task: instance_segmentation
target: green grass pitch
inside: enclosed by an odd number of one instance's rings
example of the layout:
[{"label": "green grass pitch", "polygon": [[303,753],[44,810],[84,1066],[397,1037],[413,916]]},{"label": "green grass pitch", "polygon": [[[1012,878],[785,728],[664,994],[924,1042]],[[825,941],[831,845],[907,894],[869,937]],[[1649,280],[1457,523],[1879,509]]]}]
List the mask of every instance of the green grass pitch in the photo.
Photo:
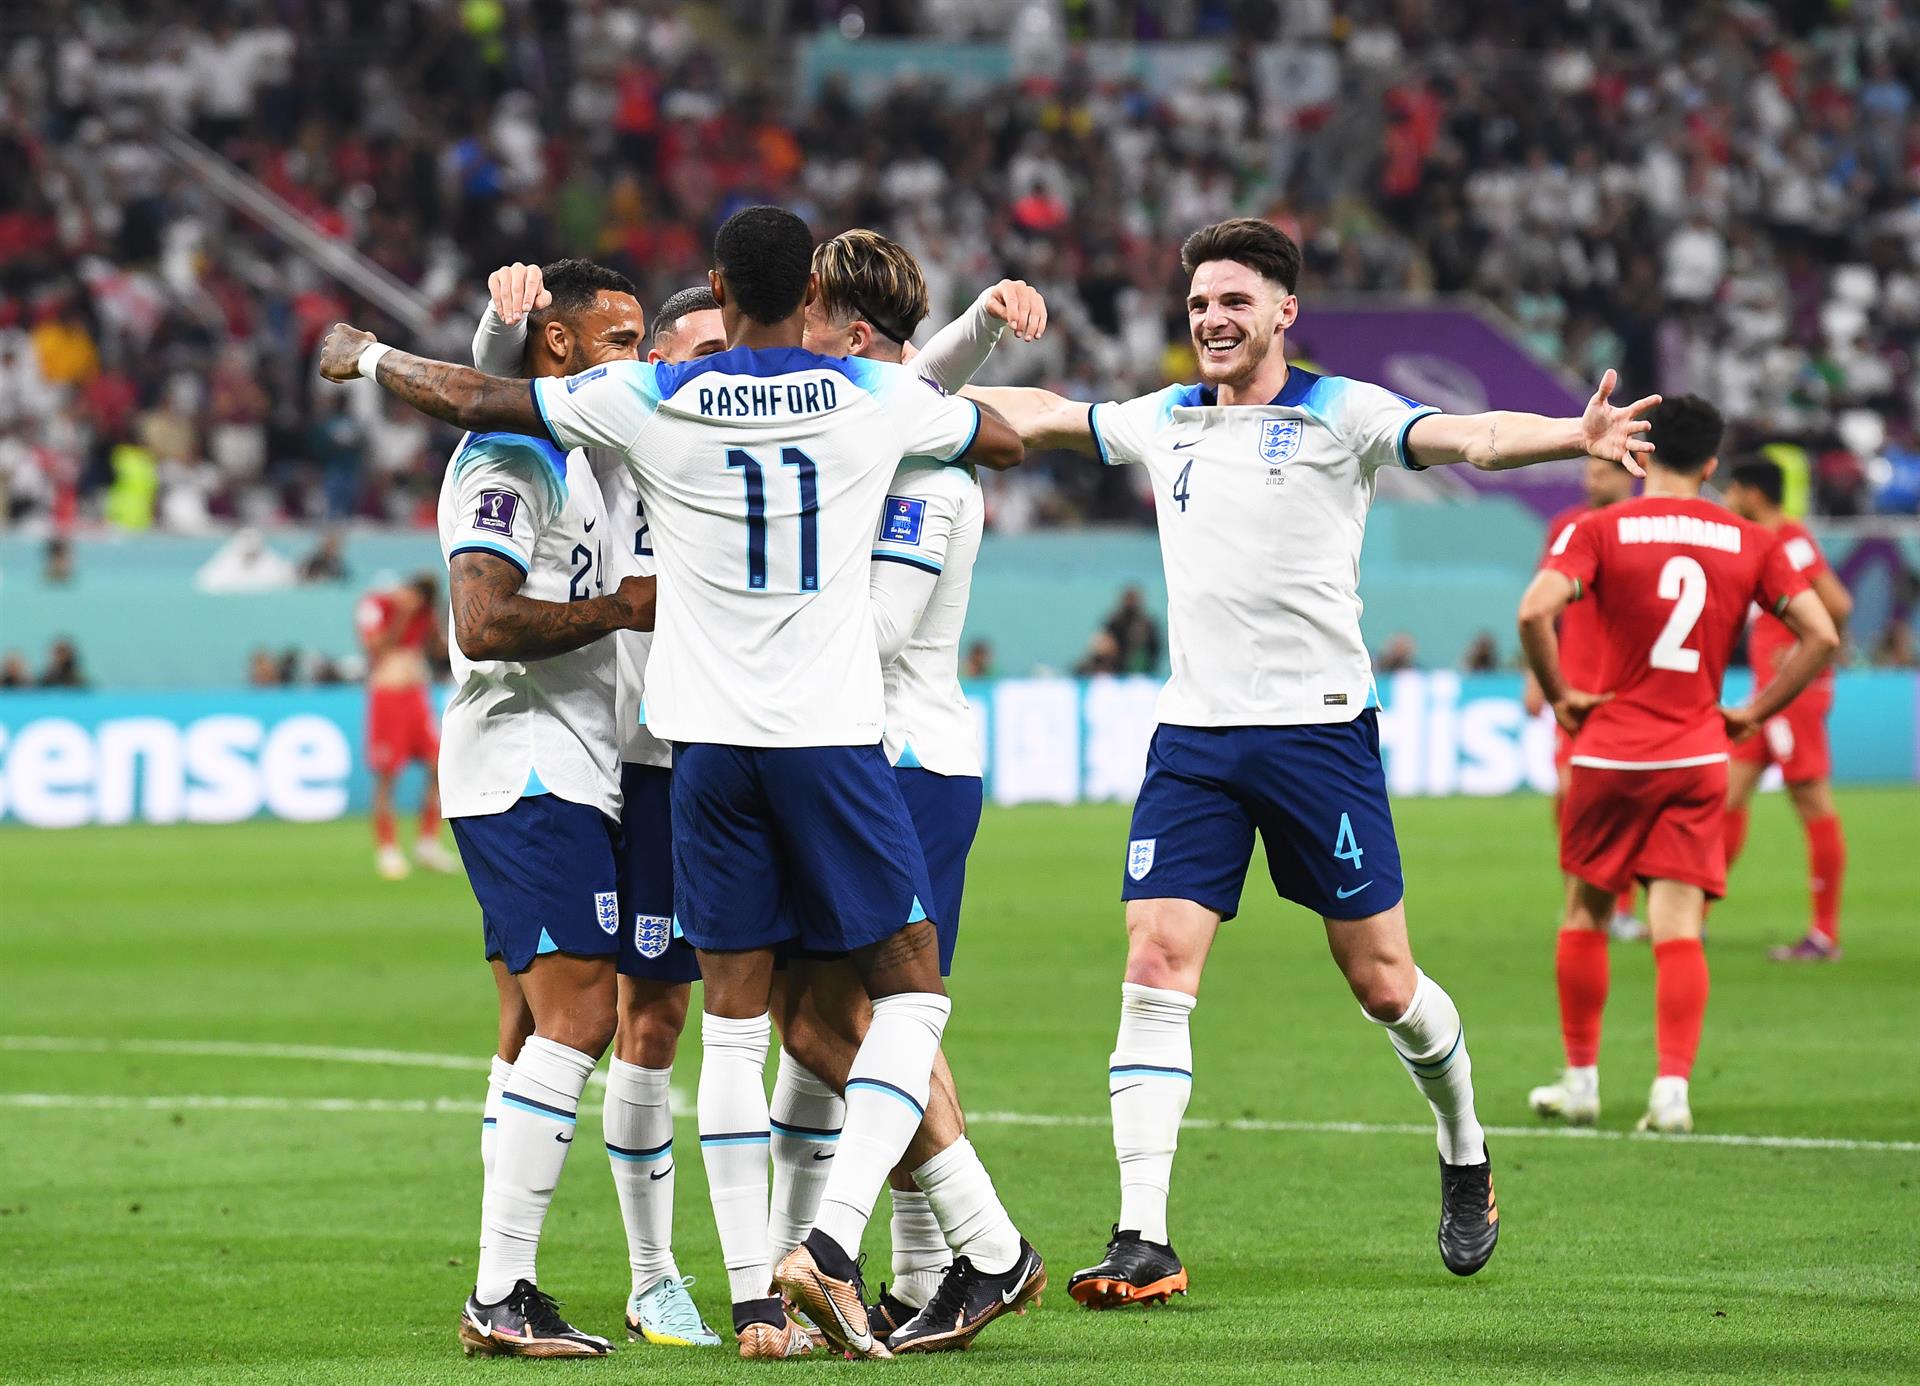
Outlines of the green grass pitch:
[{"label": "green grass pitch", "polygon": [[[1054,1286],[1032,1316],[995,1325],[967,1355],[870,1366],[817,1360],[767,1368],[790,1376],[875,1371],[929,1381],[1069,1382],[1920,1378],[1920,853],[1920,792],[1884,790],[1842,796],[1853,856],[1843,964],[1787,971],[1761,955],[1804,921],[1803,849],[1783,799],[1762,800],[1732,898],[1711,920],[1713,995],[1694,1097],[1702,1133],[1770,1138],[1754,1145],[1625,1138],[1652,1072],[1651,965],[1645,946],[1616,946],[1600,1138],[1536,1134],[1523,1095],[1559,1058],[1551,966],[1557,891],[1545,805],[1537,799],[1400,803],[1416,953],[1465,1014],[1505,1221],[1499,1254],[1475,1280],[1446,1275],[1433,1248],[1438,1179],[1424,1105],[1327,960],[1317,921],[1273,901],[1257,868],[1244,915],[1225,929],[1195,1017],[1197,1081],[1173,1185],[1175,1242],[1193,1272],[1193,1296],[1162,1311],[1090,1315],[1065,1296],[1067,1274],[1098,1256],[1117,1203],[1104,1088],[1123,949],[1117,893],[1127,817],[1123,808],[990,810],[975,854],[948,1047],[982,1152],[1012,1212],[1048,1259]],[[455,1348],[455,1313],[471,1282],[478,1211],[477,1115],[493,1016],[473,904],[462,879],[375,880],[364,823],[0,833],[0,1257],[14,1306],[1,1380],[9,1382],[430,1382],[744,1379],[753,1368],[730,1355],[633,1346],[596,1363],[466,1362]],[[628,1273],[591,1091],[579,1144],[548,1224],[541,1279],[585,1328],[616,1330]],[[677,1252],[711,1321],[726,1322],[726,1294],[690,1120],[682,1120]],[[876,1220],[872,1280],[885,1279],[885,1208]],[[675,1085],[691,1094],[699,1053],[690,1043]],[[1852,1143],[1793,1147],[1782,1136]]]}]

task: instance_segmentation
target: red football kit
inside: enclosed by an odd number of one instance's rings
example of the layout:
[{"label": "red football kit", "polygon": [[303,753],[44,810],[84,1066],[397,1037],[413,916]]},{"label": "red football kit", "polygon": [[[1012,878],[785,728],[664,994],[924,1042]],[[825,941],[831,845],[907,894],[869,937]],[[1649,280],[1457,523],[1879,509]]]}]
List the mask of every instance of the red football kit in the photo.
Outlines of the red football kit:
[{"label": "red football kit", "polygon": [[[1759,765],[1780,764],[1786,782],[1796,784],[1828,779],[1832,771],[1827,722],[1834,695],[1834,675],[1831,665],[1814,678],[1783,712],[1768,720],[1760,733],[1732,748],[1733,759]],[[1748,633],[1749,659],[1758,687],[1773,675],[1794,647],[1795,638],[1782,620],[1764,610],[1754,614]],[[1811,534],[1797,522],[1786,521],[1774,529],[1790,563],[1809,583],[1830,570]]]},{"label": "red football kit", "polygon": [[[1602,641],[1597,604],[1577,601],[1564,610],[1557,625],[1561,667],[1568,687],[1586,691],[1597,689]],[[1566,508],[1549,522],[1539,566],[1545,567],[1548,560],[1578,522],[1596,513],[1596,507],[1583,504]],[[1566,770],[1572,753],[1572,738],[1555,722],[1555,765],[1557,770]]]},{"label": "red football kit", "polygon": [[1602,654],[1592,690],[1615,695],[1591,712],[1574,742],[1569,794],[1562,820],[1561,860],[1564,871],[1599,888],[1617,892],[1636,880],[1669,879],[1695,884],[1715,899],[1725,892],[1724,811],[1729,748],[1718,706],[1724,672],[1750,603],[1777,616],[1808,585],[1773,532],[1700,499],[1640,497],[1591,513],[1556,540],[1545,565],[1575,582],[1575,605],[1590,601],[1598,613]]},{"label": "red football kit", "polygon": [[[393,685],[374,685],[368,689],[367,756],[369,767],[377,774],[394,774],[416,759],[431,765],[437,761],[438,739],[426,681]],[[364,642],[370,643],[374,637],[389,632],[398,648],[425,653],[435,627],[432,613],[423,606],[404,619],[399,616],[390,595],[376,592],[365,597],[356,608],[356,623]]]}]

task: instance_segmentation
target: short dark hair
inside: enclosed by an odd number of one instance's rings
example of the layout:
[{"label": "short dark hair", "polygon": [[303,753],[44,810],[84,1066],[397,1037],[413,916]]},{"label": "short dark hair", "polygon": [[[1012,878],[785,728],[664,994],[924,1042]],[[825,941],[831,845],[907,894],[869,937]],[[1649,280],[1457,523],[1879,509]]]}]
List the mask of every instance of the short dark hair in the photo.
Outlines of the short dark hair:
[{"label": "short dark hair", "polygon": [[601,292],[612,292],[637,297],[637,291],[632,281],[616,270],[582,259],[568,258],[555,261],[542,267],[543,286],[552,297],[551,305],[530,315],[530,321],[540,323],[586,310],[592,306]]},{"label": "short dark hair", "polygon": [[714,263],[727,286],[729,296],[744,315],[757,322],[770,325],[787,319],[804,304],[810,273],[814,239],[806,222],[789,210],[771,206],[752,206],[735,213],[719,228],[714,241]]},{"label": "short dark hair", "polygon": [[681,318],[697,312],[715,310],[718,306],[708,285],[702,284],[683,288],[670,296],[657,308],[652,325],[653,335],[656,341],[673,330]]},{"label": "short dark hair", "polygon": [[1649,460],[1668,470],[1688,474],[1697,473],[1717,454],[1724,431],[1724,418],[1709,401],[1698,395],[1686,394],[1665,398],[1645,415],[1651,426],[1645,436],[1654,446]]},{"label": "short dark hair", "polygon": [[1741,463],[1732,470],[1730,481],[1750,488],[1761,494],[1773,506],[1781,506],[1784,498],[1784,471],[1776,462],[1765,458],[1754,458]]},{"label": "short dark hair", "polygon": [[1255,218],[1235,218],[1199,229],[1187,238],[1181,249],[1181,268],[1189,277],[1200,265],[1213,261],[1230,261],[1245,265],[1290,293],[1295,290],[1302,262],[1301,251],[1292,238],[1269,222]]}]

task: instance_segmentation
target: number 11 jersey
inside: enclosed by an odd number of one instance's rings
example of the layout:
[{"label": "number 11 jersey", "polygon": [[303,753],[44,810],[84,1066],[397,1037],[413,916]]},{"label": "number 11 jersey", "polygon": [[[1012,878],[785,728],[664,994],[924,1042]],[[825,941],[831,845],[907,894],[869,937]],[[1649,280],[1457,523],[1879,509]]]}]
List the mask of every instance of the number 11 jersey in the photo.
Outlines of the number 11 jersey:
[{"label": "number 11 jersey", "polygon": [[1544,564],[1575,582],[1575,600],[1596,602],[1603,650],[1595,691],[1613,693],[1613,699],[1593,710],[1573,743],[1572,765],[1592,768],[1654,770],[1710,764],[1728,759],[1728,743],[1718,709],[1724,673],[1751,602],[1776,615],[1807,585],[1775,534],[1706,500],[1644,496],[1593,511],[1563,532]]},{"label": "number 11 jersey", "polygon": [[953,461],[969,450],[980,423],[976,405],[945,394],[908,367],[785,349],[735,349],[684,363],[612,362],[570,377],[533,380],[534,400],[551,434],[563,447],[592,446],[620,450],[634,472],[658,564],[659,586],[655,636],[646,671],[646,722],[652,732],[667,741],[753,747],[877,745],[884,723],[884,692],[869,592],[871,542],[876,517],[899,462],[910,455]]}]

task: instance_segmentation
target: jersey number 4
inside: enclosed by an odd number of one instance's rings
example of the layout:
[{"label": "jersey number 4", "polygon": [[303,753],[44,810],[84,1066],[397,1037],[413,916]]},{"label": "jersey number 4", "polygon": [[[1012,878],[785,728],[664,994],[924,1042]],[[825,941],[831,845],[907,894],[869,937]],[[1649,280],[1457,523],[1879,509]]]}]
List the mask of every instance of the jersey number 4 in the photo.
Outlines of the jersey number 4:
[{"label": "jersey number 4", "polygon": [[1660,571],[1657,590],[1659,598],[1675,602],[1670,616],[1650,652],[1649,663],[1653,668],[1688,673],[1699,672],[1701,653],[1685,644],[1702,614],[1707,596],[1707,576],[1700,564],[1692,557],[1676,556],[1669,559]]},{"label": "jersey number 4", "polygon": [[[761,462],[742,449],[730,449],[727,454],[726,467],[740,469],[744,478],[748,535],[748,588],[755,591],[766,591],[768,584],[768,531],[765,472]],[[818,537],[818,496],[817,469],[813,460],[795,447],[782,448],[782,465],[795,468],[799,490],[799,550],[800,592],[816,592],[819,586]]]}]

